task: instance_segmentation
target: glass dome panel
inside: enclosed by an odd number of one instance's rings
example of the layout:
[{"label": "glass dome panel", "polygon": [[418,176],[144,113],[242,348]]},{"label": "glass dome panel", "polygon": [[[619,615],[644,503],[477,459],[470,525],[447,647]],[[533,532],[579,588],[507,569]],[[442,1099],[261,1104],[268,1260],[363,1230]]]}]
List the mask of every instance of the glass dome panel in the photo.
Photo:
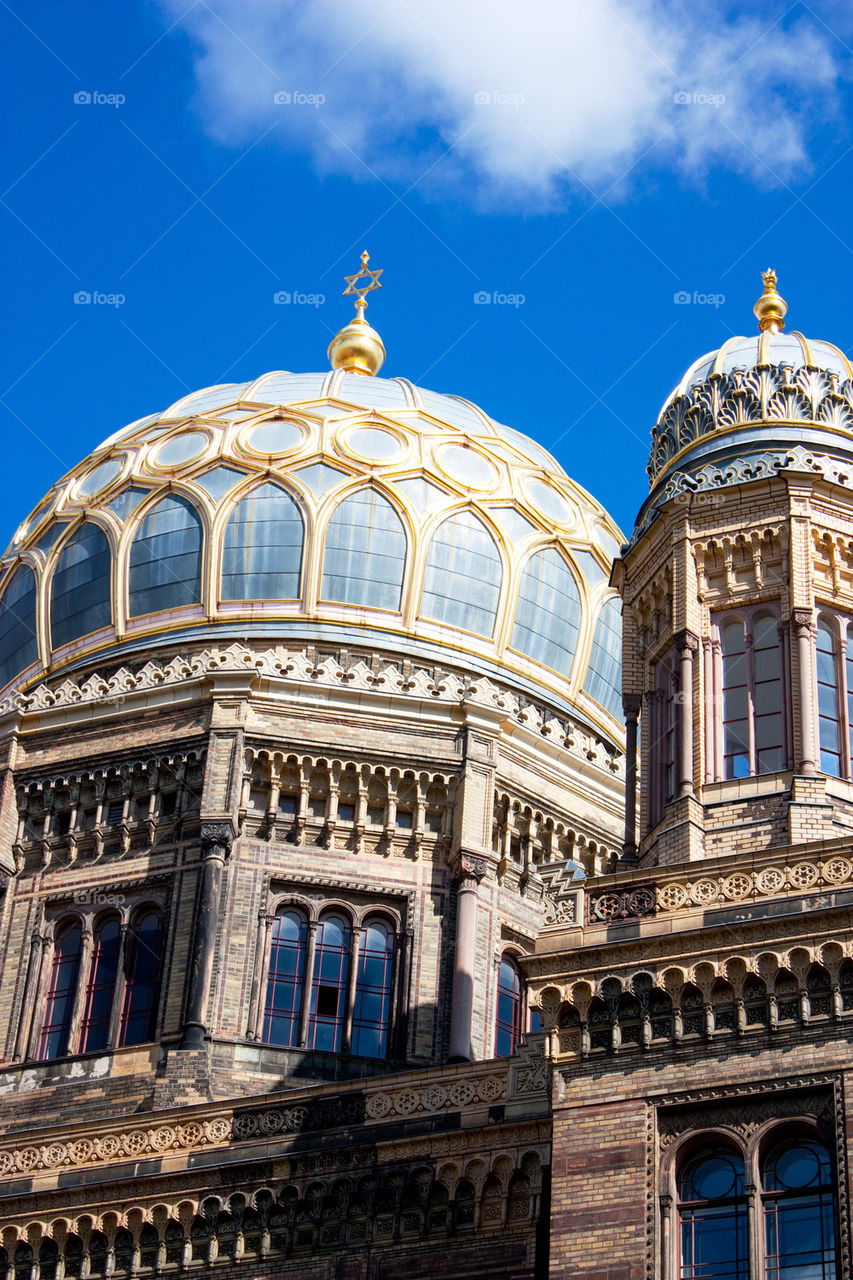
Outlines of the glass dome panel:
[{"label": "glass dome panel", "polygon": [[621,653],[622,631],[621,606],[619,598],[611,597],[602,607],[597,619],[589,664],[583,689],[618,720],[622,718],[621,695]]},{"label": "glass dome panel", "polygon": [[192,477],[193,483],[203,488],[216,503],[238,482],[245,479],[247,474],[225,466],[218,466],[200,475]]},{"label": "glass dome panel", "polygon": [[380,408],[406,408],[408,404],[403,386],[394,379],[366,378],[362,374],[344,373],[341,380],[334,393],[337,398],[350,401],[354,404]]},{"label": "glass dome panel", "polygon": [[486,489],[492,488],[497,478],[497,472],[492,463],[477,451],[465,446],[451,445],[440,449],[440,461],[442,469],[455,480],[469,488]]},{"label": "glass dome panel", "polygon": [[326,600],[397,611],[400,606],[406,554],[406,536],[402,522],[391,504],[373,488],[364,488],[350,495],[341,502],[332,515],[326,536],[321,597]]},{"label": "glass dome panel", "polygon": [[401,453],[401,444],[397,437],[390,432],[381,428],[369,427],[362,427],[348,434],[345,441],[347,449],[364,458],[380,461],[387,461],[395,458]]},{"label": "glass dome panel", "polygon": [[278,403],[285,404],[289,402],[317,398],[322,394],[322,388],[327,375],[322,373],[299,374],[281,371],[277,371],[262,376],[249,386],[252,401],[271,404]]},{"label": "glass dome panel", "polygon": [[122,470],[123,459],[117,458],[103,462],[90,471],[79,484],[78,492],[81,497],[89,497],[100,491],[115,479]]},{"label": "glass dome panel", "polygon": [[226,601],[245,600],[286,600],[299,598],[304,531],[302,516],[298,506],[291,496],[275,484],[265,483],[252,491],[240,501],[230,517],[225,531],[222,576],[222,599]]},{"label": "glass dome panel", "polygon": [[302,468],[292,473],[311,489],[315,496],[319,498],[336,484],[347,477],[347,473],[323,463],[317,463]]},{"label": "glass dome panel", "polygon": [[52,648],[58,648],[83,636],[110,625],[112,619],[111,598],[111,552],[109,542],[103,530],[92,522],[85,522],[72,535],[62,549],[52,576],[50,588],[50,619]]},{"label": "glass dome panel", "polygon": [[182,465],[199,455],[207,445],[208,439],[204,432],[186,431],[167,440],[155,450],[152,460],[157,467],[162,468]]},{"label": "glass dome panel", "polygon": [[130,552],[130,616],[134,617],[167,609],[199,603],[201,598],[201,573],[202,529],[200,519],[192,506],[183,498],[167,494],[147,513],[135,535]]},{"label": "glass dome panel", "polygon": [[469,512],[460,512],[442,523],[433,536],[428,550],[420,613],[423,617],[489,637],[493,635],[502,580],[502,567],[499,553],[491,535],[478,518]]},{"label": "glass dome panel", "polygon": [[165,418],[181,418],[217,407],[233,404],[241,400],[243,392],[249,384],[232,383],[202,389],[187,396],[175,403],[161,416]]},{"label": "glass dome panel", "polygon": [[533,555],[527,563],[522,576],[516,613],[510,644],[511,648],[569,677],[574,660],[581,623],[581,604],[579,591],[572,573],[556,549],[548,548]]},{"label": "glass dome panel", "polygon": [[46,557],[59,536],[67,530],[67,522],[61,522],[57,521],[49,526],[48,528],[38,541],[34,545],[34,549],[41,551]]},{"label": "glass dome panel", "polygon": [[29,566],[21,565],[14,573],[0,600],[0,687],[6,685],[13,677],[36,661],[39,657],[36,624],[36,598],[37,592],[35,575]]},{"label": "glass dome panel", "polygon": [[296,423],[279,419],[270,419],[250,429],[246,436],[246,443],[249,449],[260,454],[274,455],[287,452],[297,447],[303,440],[304,436],[302,431]]},{"label": "glass dome panel", "polygon": [[419,511],[428,512],[448,503],[448,494],[426,479],[415,477],[395,481],[396,486]]},{"label": "glass dome panel", "polygon": [[132,511],[136,509],[140,501],[151,491],[135,486],[131,486],[124,490],[115,498],[107,504],[107,508],[113,512],[122,523]]},{"label": "glass dome panel", "polygon": [[532,480],[527,487],[527,495],[530,501],[537,511],[549,519],[564,524],[573,523],[574,513],[571,506],[562,494],[552,486],[539,480]]}]

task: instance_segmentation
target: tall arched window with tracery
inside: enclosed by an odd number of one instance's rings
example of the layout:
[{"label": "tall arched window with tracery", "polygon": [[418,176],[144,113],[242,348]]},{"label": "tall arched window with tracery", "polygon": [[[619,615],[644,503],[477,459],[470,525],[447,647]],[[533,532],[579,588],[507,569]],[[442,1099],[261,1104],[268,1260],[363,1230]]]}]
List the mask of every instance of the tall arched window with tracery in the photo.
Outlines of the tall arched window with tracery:
[{"label": "tall arched window with tracery", "polygon": [[350,923],[340,914],[330,913],[321,916],[317,930],[309,1021],[308,1047],[331,1052],[340,1052],[342,1048],[350,961]]},{"label": "tall arched window with tracery", "polygon": [[802,1138],[793,1138],[781,1142],[769,1151],[762,1164],[762,1195],[764,1227],[765,1280],[837,1280],[836,1226],[833,1173],[828,1149],[818,1141]]},{"label": "tall arched window with tracery", "polygon": [[37,587],[34,571],[28,565],[21,565],[14,573],[8,583],[0,600],[0,687],[4,686],[16,675],[38,660],[39,655],[36,620]]},{"label": "tall arched window with tracery", "polygon": [[513,955],[506,953],[501,957],[498,969],[497,1000],[495,1043],[495,1057],[507,1057],[513,1053],[519,1041],[523,1026],[523,987],[518,965]]},{"label": "tall arched window with tracery", "polygon": [[816,664],[818,703],[818,720],[821,770],[825,773],[849,779],[853,776],[853,628],[847,617],[823,612],[818,618],[816,642]]},{"label": "tall arched window with tracery", "polygon": [[676,796],[676,764],[678,756],[678,663],[675,650],[671,649],[658,661],[655,672],[655,688],[650,696],[649,729],[651,767],[647,783],[649,790],[649,825],[654,826],[662,819],[666,805]]},{"label": "tall arched window with tracery", "polygon": [[79,1052],[91,1052],[103,1050],[108,1044],[111,1017],[121,954],[121,925],[118,915],[112,915],[100,921],[94,930],[92,951],[81,1026]]},{"label": "tall arched window with tracery", "polygon": [[321,599],[331,602],[340,602],[396,612],[400,609],[407,548],[406,533],[401,519],[391,502],[374,488],[368,487],[356,491],[343,499],[330,518],[325,539]]},{"label": "tall arched window with tracery", "polygon": [[394,951],[394,934],[388,924],[380,918],[366,921],[358,954],[356,986],[353,1012],[351,1049],[354,1054],[382,1059],[387,1054],[392,990]]},{"label": "tall arched window with tracery", "polygon": [[72,1029],[72,1017],[79,978],[82,955],[82,928],[79,922],[73,921],[62,927],[56,937],[47,996],[42,1023],[38,1054],[40,1061],[62,1056],[69,1052],[69,1042]]},{"label": "tall arched window with tracery", "polygon": [[502,582],[502,565],[499,551],[488,529],[472,512],[464,511],[445,519],[433,535],[428,548],[420,610],[423,618],[452,626],[482,636],[491,637],[494,632]]},{"label": "tall arched window with tracery", "polygon": [[277,484],[267,482],[255,488],[237,504],[230,516],[224,533],[221,585],[222,601],[263,600],[289,600],[299,598],[304,535],[302,514],[295,500]]},{"label": "tall arched window with tracery", "polygon": [[679,1280],[750,1280],[748,1219],[743,1155],[721,1144],[705,1148],[686,1161],[677,1180],[678,1200]]},{"label": "tall arched window with tracery", "polygon": [[119,1034],[119,1046],[129,1046],[146,1043],[154,1037],[159,987],[162,928],[158,911],[148,908],[141,908],[133,920],[129,933],[125,965],[125,986]]},{"label": "tall arched window with tracery", "polygon": [[297,1045],[302,1004],[307,930],[307,921],[301,911],[286,908],[278,913],[273,924],[262,1037],[264,1042],[285,1047]]},{"label": "tall arched window with tracery", "polygon": [[782,668],[782,652],[776,610],[761,606],[736,615],[723,615],[714,619],[718,657],[716,683],[719,697],[713,701],[719,730],[716,769],[717,777],[728,779],[779,771],[786,766],[788,701]]}]

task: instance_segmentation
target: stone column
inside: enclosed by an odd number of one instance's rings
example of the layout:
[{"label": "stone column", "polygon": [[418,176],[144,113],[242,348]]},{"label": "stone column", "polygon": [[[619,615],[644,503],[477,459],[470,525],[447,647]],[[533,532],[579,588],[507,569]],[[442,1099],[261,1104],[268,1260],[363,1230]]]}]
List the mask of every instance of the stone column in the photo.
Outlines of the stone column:
[{"label": "stone column", "polygon": [[622,699],[626,725],[626,789],[624,839],[622,850],[622,862],[635,862],[637,858],[636,827],[637,779],[637,742],[639,714],[642,703],[642,696],[637,694],[625,694]]},{"label": "stone column", "polygon": [[262,909],[258,914],[258,925],[247,1028],[247,1038],[256,1041],[260,1039],[262,1016],[265,1002],[262,998],[262,985],[265,977],[269,972],[270,941],[274,917]]},{"label": "stone column", "polygon": [[791,615],[791,628],[796,639],[798,675],[798,690],[800,729],[800,743],[799,762],[795,764],[798,773],[811,776],[816,774],[816,755],[814,741],[814,711],[812,691],[812,639],[813,617],[811,609],[793,609]]},{"label": "stone column", "polygon": [[180,1049],[198,1050],[203,1047],[207,1030],[206,1019],[213,971],[214,953],[225,863],[233,842],[233,827],[230,820],[201,822],[201,846],[202,856],[201,877],[189,964],[189,976],[185,1019]]},{"label": "stone column", "polygon": [[692,796],[694,792],[694,746],[693,687],[694,654],[698,652],[698,639],[689,631],[683,631],[674,639],[679,661],[678,742],[679,759],[678,766],[677,793],[681,796]]},{"label": "stone column", "polygon": [[453,1063],[471,1061],[471,1041],[474,998],[474,980],[478,902],[478,887],[486,872],[486,862],[482,858],[463,854],[458,861],[456,933],[452,989],[450,1037],[448,1062]]}]

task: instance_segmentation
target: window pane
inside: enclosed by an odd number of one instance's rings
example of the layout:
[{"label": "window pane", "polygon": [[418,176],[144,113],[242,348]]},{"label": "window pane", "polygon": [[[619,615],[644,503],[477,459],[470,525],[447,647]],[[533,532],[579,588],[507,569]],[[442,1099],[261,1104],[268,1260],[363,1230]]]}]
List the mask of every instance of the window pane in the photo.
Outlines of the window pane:
[{"label": "window pane", "polygon": [[420,611],[422,617],[488,637],[493,635],[502,579],[500,556],[491,535],[479,520],[470,512],[463,512],[443,522],[434,534],[429,546]]},{"label": "window pane", "polygon": [[43,1060],[62,1056],[69,1051],[69,1038],[74,999],[76,995],[82,949],[82,933],[79,925],[73,925],[65,930],[57,940],[54,952],[50,985],[45,1010],[38,1057]]},{"label": "window pane", "polygon": [[276,484],[266,483],[257,488],[241,501],[232,513],[225,530],[222,575],[222,599],[226,601],[243,600],[283,600],[299,598],[304,528],[301,513],[295,501]]},{"label": "window pane", "polygon": [[89,979],[81,1028],[80,1052],[100,1051],[107,1045],[120,956],[121,932],[118,917],[112,917],[99,927],[94,937]]},{"label": "window pane", "polygon": [[367,924],[362,938],[358,961],[358,971],[353,1022],[352,1052],[364,1056],[385,1057],[387,1050],[394,944],[393,933],[383,921],[372,921]]},{"label": "window pane", "polygon": [[95,524],[84,522],[62,549],[51,581],[50,598],[51,634],[52,646],[56,648],[109,625],[111,621],[111,552],[106,534]]},{"label": "window pane", "polygon": [[39,658],[36,629],[36,584],[34,574],[28,566],[21,566],[14,573],[0,601],[0,688]]},{"label": "window pane", "polygon": [[622,720],[621,689],[622,635],[621,601],[615,597],[604,602],[597,619],[589,663],[583,689],[615,717]]},{"label": "window pane", "polygon": [[373,488],[367,488],[350,495],[336,508],[330,520],[326,536],[321,596],[324,600],[347,603],[394,611],[400,608],[406,553],[406,537],[403,525],[393,506]]},{"label": "window pane", "polygon": [[199,603],[201,598],[201,567],[202,529],[198,515],[186,500],[170,495],[160,500],[145,517],[134,538],[130,553],[130,616],[134,617],[167,609]]},{"label": "window pane", "polygon": [[517,966],[512,958],[504,957],[500,963],[498,980],[495,1053],[496,1057],[505,1057],[512,1054],[518,1042],[521,1029],[521,982]]},{"label": "window pane", "polygon": [[147,911],[135,921],[129,944],[126,971],[126,984],[119,1043],[123,1045],[142,1044],[153,1038],[160,969],[161,923],[156,911]]},{"label": "window pane", "polygon": [[301,1011],[307,929],[305,918],[297,911],[285,911],[276,916],[273,928],[262,1040],[266,1043],[292,1047],[298,1043],[299,1024]]},{"label": "window pane", "polygon": [[817,651],[818,711],[820,755],[820,767],[823,772],[837,775],[841,774],[840,713],[838,681],[837,653],[834,632],[824,620],[819,620],[816,645]]},{"label": "window pane", "polygon": [[571,673],[580,626],[580,596],[575,580],[567,564],[555,549],[548,549],[531,556],[523,573],[510,645],[514,649],[568,677]]},{"label": "window pane", "polygon": [[680,1252],[679,1280],[749,1280],[747,1217],[744,1190],[744,1167],[741,1157],[725,1148],[705,1152],[690,1161],[680,1173],[678,1181]]},{"label": "window pane", "polygon": [[310,1047],[331,1052],[341,1052],[346,993],[349,970],[350,931],[347,922],[340,916],[330,915],[322,917],[317,931],[314,969],[312,987],[308,1043]]}]

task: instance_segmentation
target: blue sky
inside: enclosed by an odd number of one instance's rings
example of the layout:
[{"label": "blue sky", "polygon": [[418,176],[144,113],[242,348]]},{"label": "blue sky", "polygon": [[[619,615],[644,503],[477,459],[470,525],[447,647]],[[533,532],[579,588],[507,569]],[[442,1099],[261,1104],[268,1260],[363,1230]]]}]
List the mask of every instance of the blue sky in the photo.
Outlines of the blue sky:
[{"label": "blue sky", "polygon": [[[384,372],[473,399],[495,417],[535,437],[628,528],[645,493],[649,433],[659,406],[688,363],[734,333],[753,332],[761,268],[775,266],[793,327],[851,350],[851,84],[853,18],[842,3],[736,5],[618,0],[591,7],[569,0],[369,5],[359,0],[164,0],[160,3],[11,2],[0,7],[8,63],[3,85],[8,130],[1,209],[7,248],[2,387],[5,462],[0,479],[8,535],[54,480],[122,424],[163,408],[191,389],[277,369],[325,369],[328,338],[352,313],[340,290],[364,247],[385,275],[368,313],[389,350]],[[278,291],[314,297],[314,302],[275,304]],[[74,303],[80,291],[114,301]]]}]

